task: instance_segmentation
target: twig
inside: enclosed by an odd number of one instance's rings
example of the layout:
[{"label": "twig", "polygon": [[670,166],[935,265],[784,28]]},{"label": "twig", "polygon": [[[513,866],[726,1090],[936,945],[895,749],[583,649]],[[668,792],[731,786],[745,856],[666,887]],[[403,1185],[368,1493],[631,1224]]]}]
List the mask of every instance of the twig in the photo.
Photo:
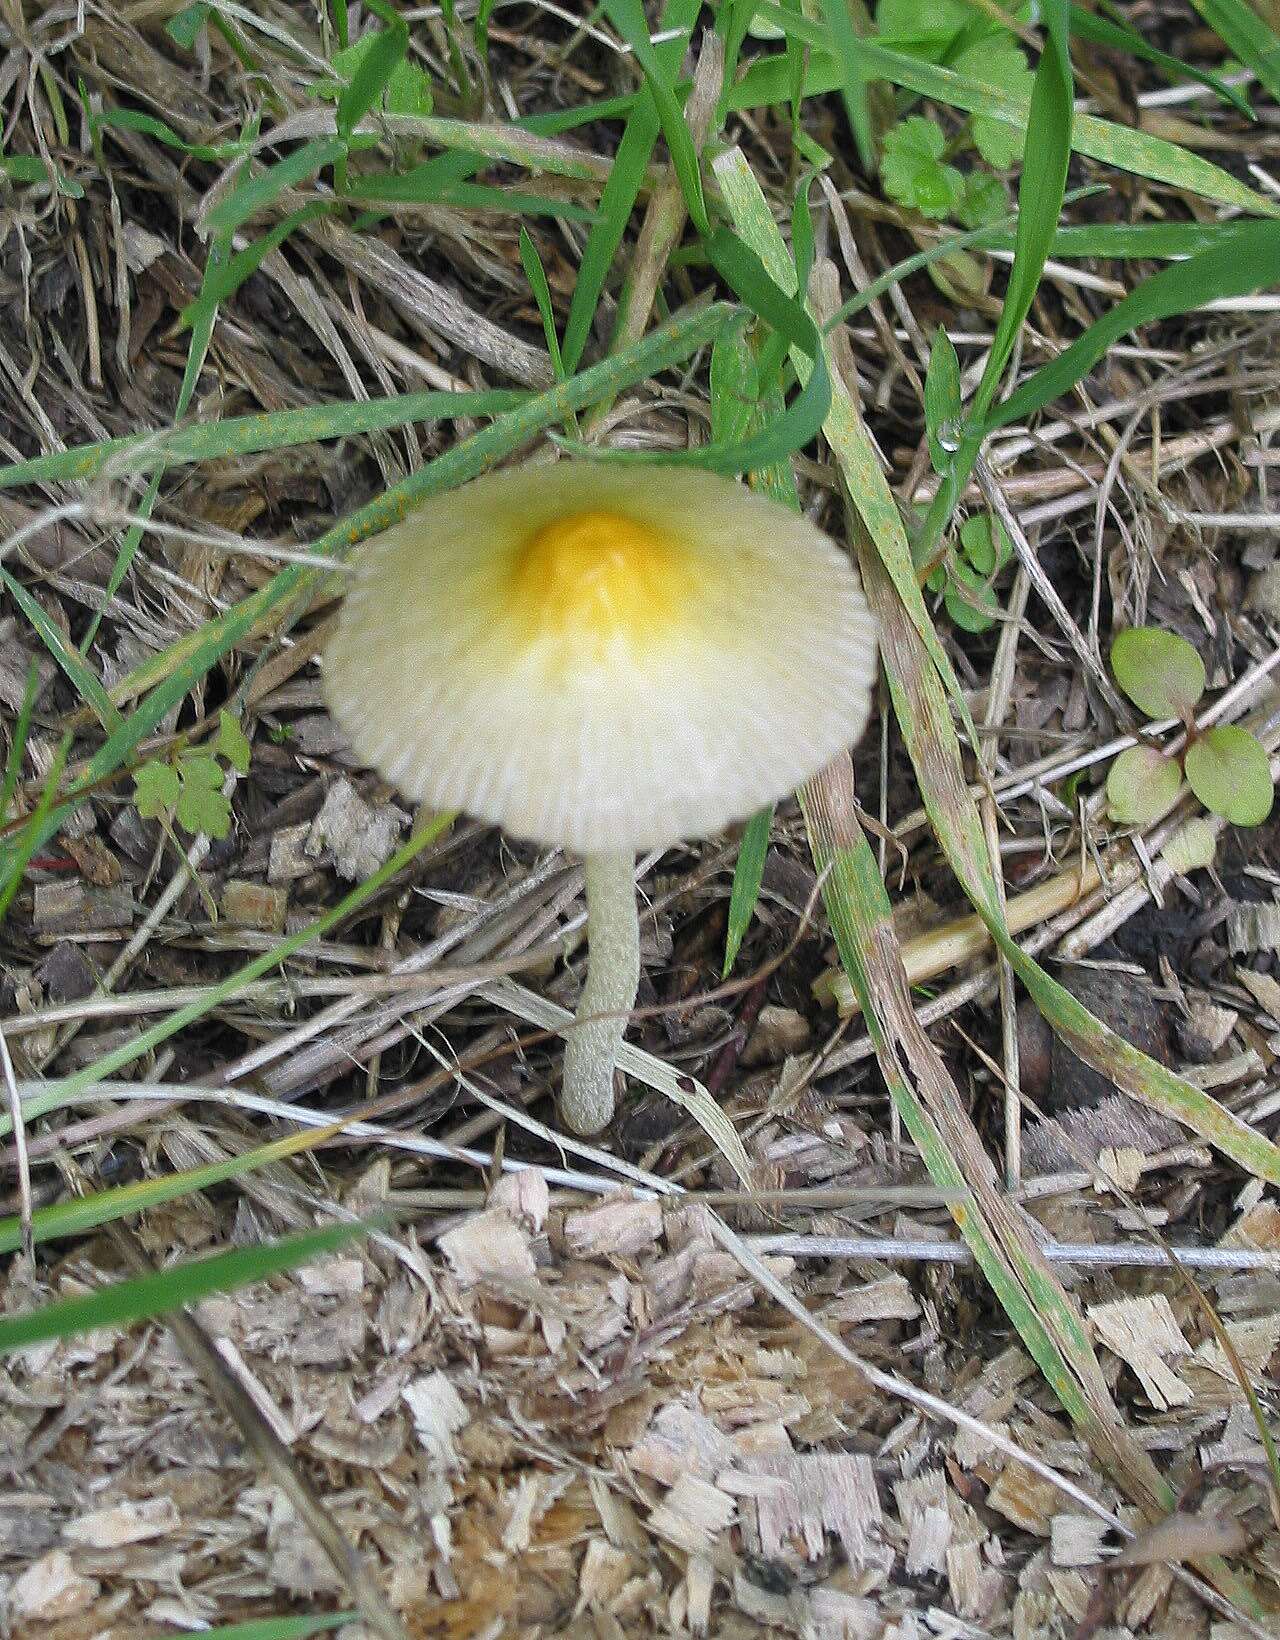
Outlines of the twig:
[{"label": "twig", "polygon": [[[781,1233],[749,1238],[750,1244],[760,1254],[893,1262],[926,1262],[965,1265],[973,1263],[973,1255],[965,1243],[948,1239],[931,1240],[889,1237],[849,1237]],[[1170,1260],[1164,1247],[1142,1244],[1073,1244],[1046,1240],[1038,1242],[1039,1251],[1052,1262],[1103,1268],[1139,1267],[1168,1268]],[[1280,1252],[1244,1248],[1195,1248],[1178,1246],[1174,1249],[1180,1262],[1191,1268],[1224,1272],[1244,1270],[1280,1270]]]}]

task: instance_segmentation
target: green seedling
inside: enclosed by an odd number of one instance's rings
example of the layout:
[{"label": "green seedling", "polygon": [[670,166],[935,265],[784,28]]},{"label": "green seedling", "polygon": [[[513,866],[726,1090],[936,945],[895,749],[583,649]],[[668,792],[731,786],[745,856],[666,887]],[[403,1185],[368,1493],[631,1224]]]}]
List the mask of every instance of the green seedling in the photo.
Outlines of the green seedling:
[{"label": "green seedling", "polygon": [[930,590],[942,593],[944,606],[953,623],[962,630],[977,634],[990,629],[999,618],[1000,607],[992,583],[1012,557],[1012,544],[1003,525],[989,513],[980,513],[967,518],[959,533],[958,544],[933,571],[926,582]]},{"label": "green seedling", "polygon": [[1111,663],[1117,682],[1129,698],[1151,719],[1177,718],[1186,730],[1186,748],[1176,757],[1145,741],[1121,753],[1112,765],[1106,787],[1110,816],[1121,824],[1145,826],[1160,818],[1175,802],[1184,778],[1206,809],[1238,826],[1258,826],[1271,814],[1274,792],[1267,754],[1255,737],[1242,728],[1225,725],[1200,730],[1194,712],[1207,684],[1204,664],[1194,648],[1183,638],[1156,628],[1134,628],[1119,634],[1112,645]]},{"label": "green seedling", "polygon": [[[1004,187],[998,178],[980,166],[964,173],[950,161],[971,149],[993,170],[1007,170],[1021,158],[1025,132],[1003,119],[976,110],[950,138],[938,120],[917,113],[904,116],[884,134],[881,170],[882,188],[891,199],[933,220],[953,220],[968,228],[987,226],[1000,219],[1009,208]],[[876,12],[877,30],[882,43],[986,83],[1021,100],[1029,99],[1034,78],[1014,34],[1000,22],[993,22],[960,0],[881,0]]]},{"label": "green seedling", "polygon": [[228,765],[246,774],[250,763],[250,746],[238,722],[226,711],[220,713],[219,728],[212,750],[183,751],[171,760],[151,760],[139,766],[134,775],[134,803],[142,818],[154,818],[166,825],[174,821],[192,835],[203,834],[215,840],[227,837],[231,824],[231,806],[222,789]]},{"label": "green seedling", "polygon": [[424,116],[432,113],[433,101],[430,83],[424,71],[402,54],[387,73],[384,65],[377,62],[375,54],[394,54],[398,42],[390,31],[368,30],[349,46],[336,50],[329,64],[342,83],[323,81],[313,85],[313,95],[337,102],[354,86],[362,73],[382,77],[382,88],[376,106],[390,114]]}]

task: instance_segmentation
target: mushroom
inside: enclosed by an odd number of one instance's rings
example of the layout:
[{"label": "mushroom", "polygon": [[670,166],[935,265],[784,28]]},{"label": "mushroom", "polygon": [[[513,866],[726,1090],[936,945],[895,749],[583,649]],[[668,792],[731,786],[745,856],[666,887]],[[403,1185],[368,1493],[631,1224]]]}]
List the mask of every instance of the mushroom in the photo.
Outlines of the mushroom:
[{"label": "mushroom", "polygon": [[806,518],[730,479],[688,467],[567,461],[494,473],[433,499],[363,547],[323,663],[326,700],[357,754],[414,801],[473,814],[524,840],[574,850],[585,862],[589,970],[565,1053],[560,1111],[566,1125],[581,1136],[598,1133],[613,1117],[615,1061],[640,980],[639,929],[634,879],[635,853],[713,834],[793,789],[860,736],[868,715],[876,652],[874,624],[848,556]]}]

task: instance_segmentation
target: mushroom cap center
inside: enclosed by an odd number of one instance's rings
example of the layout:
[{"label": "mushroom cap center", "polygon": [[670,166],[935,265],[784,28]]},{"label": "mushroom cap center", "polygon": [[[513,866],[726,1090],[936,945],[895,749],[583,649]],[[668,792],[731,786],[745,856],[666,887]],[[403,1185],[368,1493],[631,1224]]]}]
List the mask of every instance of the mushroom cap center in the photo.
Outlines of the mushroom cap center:
[{"label": "mushroom cap center", "polygon": [[664,533],[616,511],[594,509],[570,513],[538,528],[519,549],[513,570],[515,604],[528,631],[585,646],[606,646],[613,640],[639,642],[675,619],[692,581],[688,559]]}]

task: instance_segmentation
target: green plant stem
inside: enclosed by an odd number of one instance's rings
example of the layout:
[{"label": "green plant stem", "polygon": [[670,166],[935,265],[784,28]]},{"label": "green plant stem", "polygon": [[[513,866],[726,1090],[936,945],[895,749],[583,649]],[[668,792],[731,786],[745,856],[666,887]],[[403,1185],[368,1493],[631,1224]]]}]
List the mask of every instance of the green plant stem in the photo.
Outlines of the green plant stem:
[{"label": "green plant stem", "polygon": [[564,1060],[561,1113],[566,1125],[579,1136],[595,1136],[611,1121],[614,1110],[614,1068],[629,1014],[635,1003],[639,979],[639,929],[634,880],[634,857],[629,853],[598,853],[584,857],[588,922],[588,974],[580,999],[576,1024],[568,1039]]}]

